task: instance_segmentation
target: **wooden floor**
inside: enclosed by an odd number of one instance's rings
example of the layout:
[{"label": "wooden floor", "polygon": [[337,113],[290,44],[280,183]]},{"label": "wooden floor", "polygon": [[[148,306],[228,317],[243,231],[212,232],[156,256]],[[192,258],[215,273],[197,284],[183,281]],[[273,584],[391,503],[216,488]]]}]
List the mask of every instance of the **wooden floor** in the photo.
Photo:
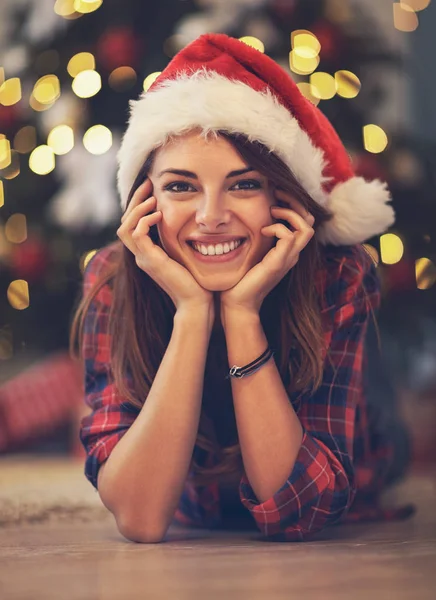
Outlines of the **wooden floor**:
[{"label": "wooden floor", "polygon": [[84,600],[175,599],[190,600],[205,597],[209,599],[322,599],[432,599],[436,597],[436,474],[431,472],[412,475],[390,494],[398,501],[415,501],[419,512],[406,522],[332,527],[320,541],[288,544],[265,542],[256,533],[171,529],[164,543],[146,545],[129,542],[118,533],[111,517],[101,505],[97,495],[82,474],[82,464],[64,459],[42,459],[19,456],[0,460],[0,600]]}]

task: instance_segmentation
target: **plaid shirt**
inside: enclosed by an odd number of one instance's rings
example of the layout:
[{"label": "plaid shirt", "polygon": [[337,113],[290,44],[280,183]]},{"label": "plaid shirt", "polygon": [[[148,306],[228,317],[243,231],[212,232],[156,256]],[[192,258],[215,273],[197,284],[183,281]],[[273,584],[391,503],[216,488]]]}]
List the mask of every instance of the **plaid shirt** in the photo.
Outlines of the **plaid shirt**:
[{"label": "plaid shirt", "polygon": [[[371,420],[365,396],[362,375],[365,364],[364,342],[371,311],[378,308],[380,301],[380,285],[373,261],[361,245],[340,247],[326,246],[323,250],[325,261],[315,283],[322,302],[322,319],[328,351],[324,359],[323,383],[315,393],[297,393],[290,398],[303,427],[303,440],[293,468],[285,484],[269,500],[259,503],[244,471],[238,487],[241,504],[250,512],[255,524],[265,537],[278,541],[304,541],[328,526],[342,522],[405,518],[413,512],[413,507],[407,506],[394,509],[381,508],[377,502],[394,456],[393,446],[387,434],[379,431]],[[105,285],[93,301],[85,319],[83,352],[85,361],[85,401],[93,411],[82,420],[81,439],[86,451],[85,475],[96,488],[99,467],[134,421],[139,411],[123,401],[110,379],[110,340],[107,327],[111,296],[110,285]],[[189,474],[174,517],[175,523],[198,527],[217,528],[221,523],[220,488],[216,483],[195,487]],[[101,249],[88,264],[84,279],[85,294],[114,255],[114,244]],[[195,445],[194,458],[204,466],[214,466],[215,457]]]}]

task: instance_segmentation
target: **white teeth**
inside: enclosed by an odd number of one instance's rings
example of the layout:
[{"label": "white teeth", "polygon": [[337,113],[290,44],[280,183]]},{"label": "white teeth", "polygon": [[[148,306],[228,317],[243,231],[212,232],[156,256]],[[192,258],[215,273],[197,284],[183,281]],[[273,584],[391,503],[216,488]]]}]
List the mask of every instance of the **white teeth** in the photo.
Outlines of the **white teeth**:
[{"label": "white teeth", "polygon": [[229,243],[225,242],[224,244],[211,245],[205,246],[207,245],[194,243],[193,244],[194,249],[204,255],[218,255],[225,254],[237,248],[242,242],[241,240],[237,241],[232,241]]}]

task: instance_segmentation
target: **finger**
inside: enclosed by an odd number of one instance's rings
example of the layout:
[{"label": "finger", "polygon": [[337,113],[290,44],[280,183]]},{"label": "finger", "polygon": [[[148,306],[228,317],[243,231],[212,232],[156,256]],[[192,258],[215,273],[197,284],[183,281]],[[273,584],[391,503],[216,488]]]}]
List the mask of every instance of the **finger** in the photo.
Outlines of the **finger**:
[{"label": "finger", "polygon": [[162,214],[161,210],[156,212],[145,216],[140,219],[138,224],[131,236],[136,246],[140,252],[149,252],[155,245],[149,236],[150,228],[161,220]]},{"label": "finger", "polygon": [[303,230],[311,229],[311,225],[306,221],[304,217],[296,211],[290,209],[279,207],[271,207],[271,214],[276,218],[287,220],[298,230]]},{"label": "finger", "polygon": [[315,219],[311,213],[294,197],[290,194],[276,188],[276,195],[277,199],[282,200],[290,204],[294,210],[310,223],[313,224]]},{"label": "finger", "polygon": [[127,216],[131,213],[132,210],[146,198],[151,194],[152,190],[152,185],[151,181],[148,177],[137,189],[134,193],[130,201],[122,218],[121,217],[121,222],[123,222]]},{"label": "finger", "polygon": [[127,231],[133,231],[136,227],[140,219],[148,213],[152,214],[155,212],[156,200],[153,195],[145,200],[140,204],[134,208],[122,223],[121,227]]},{"label": "finger", "polygon": [[[121,226],[117,231],[117,235],[128,249],[136,256],[143,246],[143,243],[138,244],[138,240],[147,236],[151,226],[157,223],[161,219],[162,215],[161,211],[157,211],[141,218],[138,222],[145,221],[149,228],[144,230],[144,222],[137,233],[138,226],[133,231],[128,229],[128,222]],[[154,245],[150,237],[149,239],[151,244]]]}]

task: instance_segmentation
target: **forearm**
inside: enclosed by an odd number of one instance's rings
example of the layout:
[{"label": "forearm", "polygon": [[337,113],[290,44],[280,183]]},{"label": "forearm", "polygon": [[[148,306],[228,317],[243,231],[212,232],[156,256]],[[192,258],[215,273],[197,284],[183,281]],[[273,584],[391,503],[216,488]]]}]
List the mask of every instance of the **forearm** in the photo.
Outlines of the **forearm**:
[{"label": "forearm", "polygon": [[99,492],[103,502],[115,516],[121,532],[127,537],[142,541],[147,537],[158,537],[164,534],[174,514],[187,476],[198,429],[202,396],[205,364],[210,335],[209,311],[196,310],[195,314],[188,312],[179,312],[175,315],[173,332],[165,354],[160,365],[145,403],[135,421],[115,447],[100,471],[98,483]]},{"label": "forearm", "polygon": [[[246,377],[231,380],[232,392],[239,439],[245,472],[259,502],[263,502],[272,496],[284,484],[292,470],[300,448],[303,434],[301,424],[294,410],[281,380],[273,357],[256,372]],[[263,353],[267,346],[268,342],[258,315],[228,312],[223,318],[228,355],[229,365],[243,366],[251,362]]]}]

